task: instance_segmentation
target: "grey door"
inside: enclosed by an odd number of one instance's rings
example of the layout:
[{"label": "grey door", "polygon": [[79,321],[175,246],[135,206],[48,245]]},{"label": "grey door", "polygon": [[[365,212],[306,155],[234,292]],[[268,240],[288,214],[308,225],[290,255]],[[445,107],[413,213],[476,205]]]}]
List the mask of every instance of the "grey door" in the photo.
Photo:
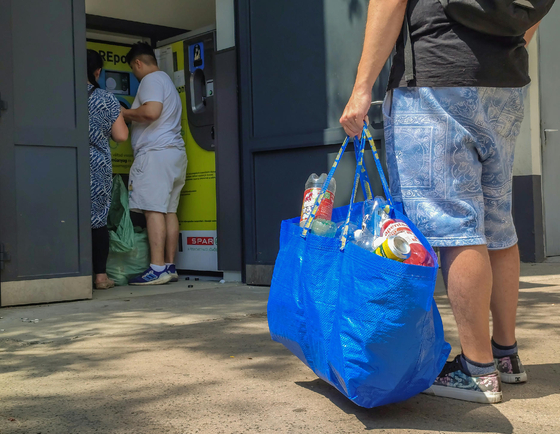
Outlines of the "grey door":
[{"label": "grey door", "polygon": [[[362,47],[368,0],[337,1],[305,0],[262,1],[258,0],[240,0],[236,2],[238,22],[239,60],[239,92],[241,112],[241,140],[245,281],[251,284],[269,284],[279,245],[279,233],[282,220],[295,217],[300,214],[305,182],[310,174],[329,171],[329,158],[337,152],[345,135],[338,121],[352,90]],[[374,99],[383,99],[388,72],[387,67],[375,87]],[[369,115],[377,124],[376,138],[382,138],[380,110],[378,106]],[[351,195],[337,186],[337,198]],[[337,185],[342,187],[342,179],[337,177]],[[352,149],[348,158],[353,164]]]},{"label": "grey door", "polygon": [[557,4],[542,22],[539,31],[539,54],[541,116],[542,133],[543,183],[543,197],[545,221],[546,256],[560,256],[560,226],[559,222],[560,210],[560,83],[560,46],[558,42],[560,38],[560,29],[557,24],[560,20],[560,8]]},{"label": "grey door", "polygon": [[0,240],[11,258],[1,273],[2,288],[8,287],[7,282],[85,276],[91,273],[88,125],[86,77],[85,5],[83,0],[0,0],[0,94],[5,107],[0,113]]}]

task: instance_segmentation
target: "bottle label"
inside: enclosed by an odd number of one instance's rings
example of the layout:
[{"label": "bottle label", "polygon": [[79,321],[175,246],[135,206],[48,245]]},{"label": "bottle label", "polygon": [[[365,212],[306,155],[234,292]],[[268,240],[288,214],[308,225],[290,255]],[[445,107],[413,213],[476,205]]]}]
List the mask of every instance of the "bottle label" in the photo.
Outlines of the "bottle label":
[{"label": "bottle label", "polygon": [[[310,188],[305,191],[300,222],[301,221],[306,221],[312,212],[314,204],[322,189],[316,187],[314,188]],[[327,190],[316,215],[316,219],[331,220],[334,201],[334,194],[328,190]]]},{"label": "bottle label", "polygon": [[393,221],[386,226],[382,231],[382,235],[388,237],[398,235],[405,239],[409,244],[421,244],[420,240],[416,237],[412,231],[406,223],[398,221]]}]

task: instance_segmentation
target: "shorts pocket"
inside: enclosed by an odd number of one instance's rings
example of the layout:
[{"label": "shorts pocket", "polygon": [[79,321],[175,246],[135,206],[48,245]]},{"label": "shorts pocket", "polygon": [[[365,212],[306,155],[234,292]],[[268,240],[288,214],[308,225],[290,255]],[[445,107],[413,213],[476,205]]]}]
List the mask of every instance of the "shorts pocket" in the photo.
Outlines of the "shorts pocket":
[{"label": "shorts pocket", "polygon": [[514,88],[510,89],[503,89],[505,101],[504,107],[498,118],[496,125],[496,132],[501,136],[507,139],[515,140],[519,134],[522,122],[524,118],[524,88]]}]

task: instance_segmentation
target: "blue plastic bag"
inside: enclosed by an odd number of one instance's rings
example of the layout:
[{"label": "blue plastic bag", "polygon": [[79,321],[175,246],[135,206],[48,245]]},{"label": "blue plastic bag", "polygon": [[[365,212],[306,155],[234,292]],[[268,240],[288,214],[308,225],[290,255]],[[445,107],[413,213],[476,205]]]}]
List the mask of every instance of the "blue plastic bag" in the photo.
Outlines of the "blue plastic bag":
[{"label": "blue plastic bag", "polygon": [[[299,227],[299,218],[283,221],[281,229],[280,250],[276,262],[268,304],[268,321],[272,339],[284,345],[318,375],[358,405],[369,408],[405,400],[427,389],[439,374],[450,352],[450,346],[445,342],[442,321],[433,297],[438,268],[410,265],[384,258],[346,242],[347,227],[352,216],[360,215],[363,202],[335,209],[332,218],[335,223],[345,222],[346,230],[342,239],[320,237],[308,232],[323,194],[321,194],[305,227]],[[412,223],[399,211],[393,202],[369,131],[365,128],[361,141],[356,141],[358,162],[352,199],[360,182],[364,188],[366,197],[371,198],[371,190],[363,164],[365,138],[369,139],[388,202],[392,207],[391,216],[405,221],[432,255],[436,265],[437,257],[428,242]],[[347,137],[325,183],[327,187],[348,142]]]}]

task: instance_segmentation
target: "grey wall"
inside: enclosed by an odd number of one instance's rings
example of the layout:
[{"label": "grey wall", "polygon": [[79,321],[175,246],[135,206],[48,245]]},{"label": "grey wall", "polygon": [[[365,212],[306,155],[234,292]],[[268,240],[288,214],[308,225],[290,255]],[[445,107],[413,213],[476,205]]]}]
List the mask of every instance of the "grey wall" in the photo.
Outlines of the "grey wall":
[{"label": "grey wall", "polygon": [[21,280],[86,276],[91,274],[90,193],[85,34],[85,13],[83,1],[69,0],[50,2],[32,0],[25,1],[0,1],[0,15],[6,22],[0,21],[0,78],[2,97],[8,101],[8,111],[3,112],[0,127],[0,237],[12,257],[2,273],[2,282]]},{"label": "grey wall", "polygon": [[[237,4],[241,115],[241,141],[244,247],[246,282],[266,284],[270,281],[262,267],[273,267],[278,249],[279,229],[282,220],[299,215],[305,182],[310,173],[329,171],[329,155],[337,151],[345,135],[338,122],[352,89],[361,52],[368,0],[353,0],[346,2],[323,0],[268,2],[253,0],[239,0]],[[383,99],[388,71],[386,67],[375,89],[374,99]],[[375,121],[380,119],[379,110],[371,113]],[[350,193],[341,191],[342,196]],[[377,138],[382,135],[378,129]]]},{"label": "grey wall", "polygon": [[216,175],[218,250],[218,266],[219,270],[240,272],[242,268],[241,199],[240,170],[238,115],[237,76],[237,54],[234,47],[226,50],[217,52],[215,60],[216,135],[215,139],[216,161]]}]

